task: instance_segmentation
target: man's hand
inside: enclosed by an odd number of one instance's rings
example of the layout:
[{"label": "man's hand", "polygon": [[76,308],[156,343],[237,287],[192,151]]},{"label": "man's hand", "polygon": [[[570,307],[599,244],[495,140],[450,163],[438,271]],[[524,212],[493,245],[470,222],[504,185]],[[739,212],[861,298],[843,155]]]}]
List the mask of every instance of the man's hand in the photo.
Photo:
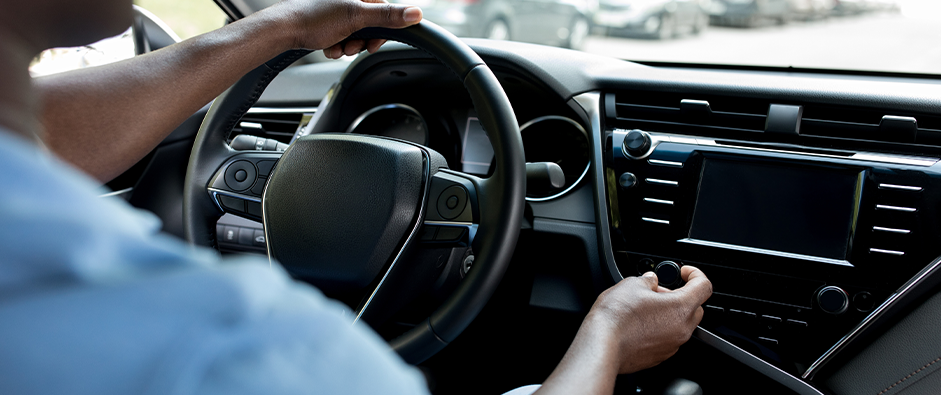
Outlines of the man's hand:
[{"label": "man's hand", "polygon": [[272,12],[283,13],[283,17],[293,22],[293,31],[297,32],[295,47],[316,50],[323,49],[326,57],[335,59],[345,55],[352,56],[364,50],[375,53],[385,40],[371,40],[367,43],[362,40],[351,40],[341,43],[351,34],[365,27],[403,28],[421,22],[423,12],[417,7],[398,4],[390,4],[383,0],[285,0],[268,9]]},{"label": "man's hand", "polygon": [[681,275],[686,285],[674,291],[659,287],[657,277],[652,271],[640,277],[627,278],[600,295],[586,320],[595,320],[602,330],[611,330],[615,337],[611,340],[618,351],[618,372],[622,374],[634,372],[655,366],[676,353],[681,345],[688,341],[703,315],[702,304],[712,295],[712,286],[703,272],[693,266],[684,266],[681,270]]},{"label": "man's hand", "polygon": [[617,374],[631,373],[657,365],[676,353],[681,345],[688,341],[703,315],[702,304],[712,295],[712,285],[703,272],[693,266],[684,266],[680,273],[687,285],[672,291],[658,286],[656,274],[649,272],[640,277],[626,278],[600,295],[582,324],[576,337],[563,359],[536,394],[554,393],[609,394],[613,392],[614,382]]}]

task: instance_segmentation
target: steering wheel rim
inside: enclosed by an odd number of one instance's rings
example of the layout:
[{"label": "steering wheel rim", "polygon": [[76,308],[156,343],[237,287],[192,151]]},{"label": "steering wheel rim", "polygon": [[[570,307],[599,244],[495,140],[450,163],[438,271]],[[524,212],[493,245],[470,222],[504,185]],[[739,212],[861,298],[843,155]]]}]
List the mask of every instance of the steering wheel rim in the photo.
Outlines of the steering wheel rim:
[{"label": "steering wheel rim", "polygon": [[[455,73],[465,86],[494,150],[496,168],[490,178],[478,180],[479,228],[473,245],[476,257],[474,267],[445,302],[422,323],[389,343],[408,363],[419,363],[442,349],[462,332],[483,308],[502,278],[514,251],[524,210],[525,194],[525,164],[521,137],[513,109],[497,78],[476,53],[452,34],[432,23],[424,21],[404,29],[367,28],[356,33],[350,38],[369,39],[384,39],[402,42],[427,52]],[[199,130],[189,160],[184,188],[184,228],[187,241],[197,245],[215,247],[215,223],[223,213],[206,191],[219,166],[239,153],[226,145],[226,138],[234,126],[257,100],[268,84],[279,72],[310,51],[295,50],[284,53],[247,74],[214,101]]]}]

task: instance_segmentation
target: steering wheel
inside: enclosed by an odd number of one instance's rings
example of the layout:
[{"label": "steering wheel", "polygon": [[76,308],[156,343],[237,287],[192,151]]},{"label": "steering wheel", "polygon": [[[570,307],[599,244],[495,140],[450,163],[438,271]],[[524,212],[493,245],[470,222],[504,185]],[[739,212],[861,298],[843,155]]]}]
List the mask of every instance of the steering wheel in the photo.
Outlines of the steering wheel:
[{"label": "steering wheel", "polygon": [[[189,160],[184,189],[184,227],[187,240],[199,246],[214,246],[218,218],[225,213],[262,221],[269,259],[282,265],[291,275],[316,285],[328,295],[360,298],[355,319],[378,324],[403,304],[397,301],[416,296],[416,287],[443,269],[411,258],[425,250],[458,244],[469,245],[476,255],[472,267],[454,291],[428,318],[389,343],[409,363],[420,363],[452,342],[480,312],[500,282],[514,251],[524,208],[525,190],[525,161],[519,129],[511,104],[496,77],[477,54],[456,37],[433,23],[425,21],[404,29],[367,28],[356,33],[355,38],[396,40],[428,52],[451,70],[463,82],[496,154],[493,175],[486,179],[449,170],[443,156],[426,147],[401,140],[342,133],[313,133],[297,139],[283,152],[233,150],[226,142],[229,133],[279,72],[310,51],[288,51],[247,74],[214,101],[199,130]],[[323,112],[339,111],[338,106],[327,107]]]}]

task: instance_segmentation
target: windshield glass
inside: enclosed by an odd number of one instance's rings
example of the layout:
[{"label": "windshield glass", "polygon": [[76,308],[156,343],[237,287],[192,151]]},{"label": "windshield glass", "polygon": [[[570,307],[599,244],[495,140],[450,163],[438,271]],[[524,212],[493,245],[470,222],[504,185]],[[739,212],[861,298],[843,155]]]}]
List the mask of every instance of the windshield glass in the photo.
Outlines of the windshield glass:
[{"label": "windshield glass", "polygon": [[393,0],[421,6],[426,18],[463,37],[481,37],[537,43],[571,48],[635,61],[824,69],[941,74],[941,51],[937,42],[941,35],[941,0]]}]

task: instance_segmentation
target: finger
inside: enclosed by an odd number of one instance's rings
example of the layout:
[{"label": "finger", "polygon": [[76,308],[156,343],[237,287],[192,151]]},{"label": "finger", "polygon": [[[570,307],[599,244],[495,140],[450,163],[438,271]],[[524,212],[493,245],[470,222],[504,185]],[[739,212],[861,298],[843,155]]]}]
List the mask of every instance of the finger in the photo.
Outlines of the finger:
[{"label": "finger", "polygon": [[698,306],[696,310],[694,310],[692,318],[692,322],[694,326],[698,325],[701,321],[704,315],[704,310],[702,306]]},{"label": "finger", "polygon": [[390,4],[384,3],[361,3],[358,22],[360,26],[365,27],[402,28],[419,23],[422,18],[422,12],[420,8],[413,6],[409,6],[397,4]]},{"label": "finger", "polygon": [[687,282],[684,286],[675,290],[687,296],[688,301],[694,305],[698,306],[705,302],[712,294],[712,284],[701,270],[693,266],[686,265],[681,268],[681,277]]},{"label": "finger", "polygon": [[332,46],[323,50],[324,55],[329,59],[339,59],[342,55],[343,50],[342,49],[342,44],[336,44]]},{"label": "finger", "polygon": [[347,41],[344,47],[343,53],[348,56],[353,56],[365,49],[365,41],[360,39],[355,39]]},{"label": "finger", "polygon": [[386,41],[387,40],[376,39],[372,39],[374,40],[369,40],[367,44],[367,51],[370,53],[374,53],[379,50],[379,49]]},{"label": "finger", "polygon": [[673,290],[660,286],[658,286],[656,290],[659,293],[666,293],[673,292]]}]

